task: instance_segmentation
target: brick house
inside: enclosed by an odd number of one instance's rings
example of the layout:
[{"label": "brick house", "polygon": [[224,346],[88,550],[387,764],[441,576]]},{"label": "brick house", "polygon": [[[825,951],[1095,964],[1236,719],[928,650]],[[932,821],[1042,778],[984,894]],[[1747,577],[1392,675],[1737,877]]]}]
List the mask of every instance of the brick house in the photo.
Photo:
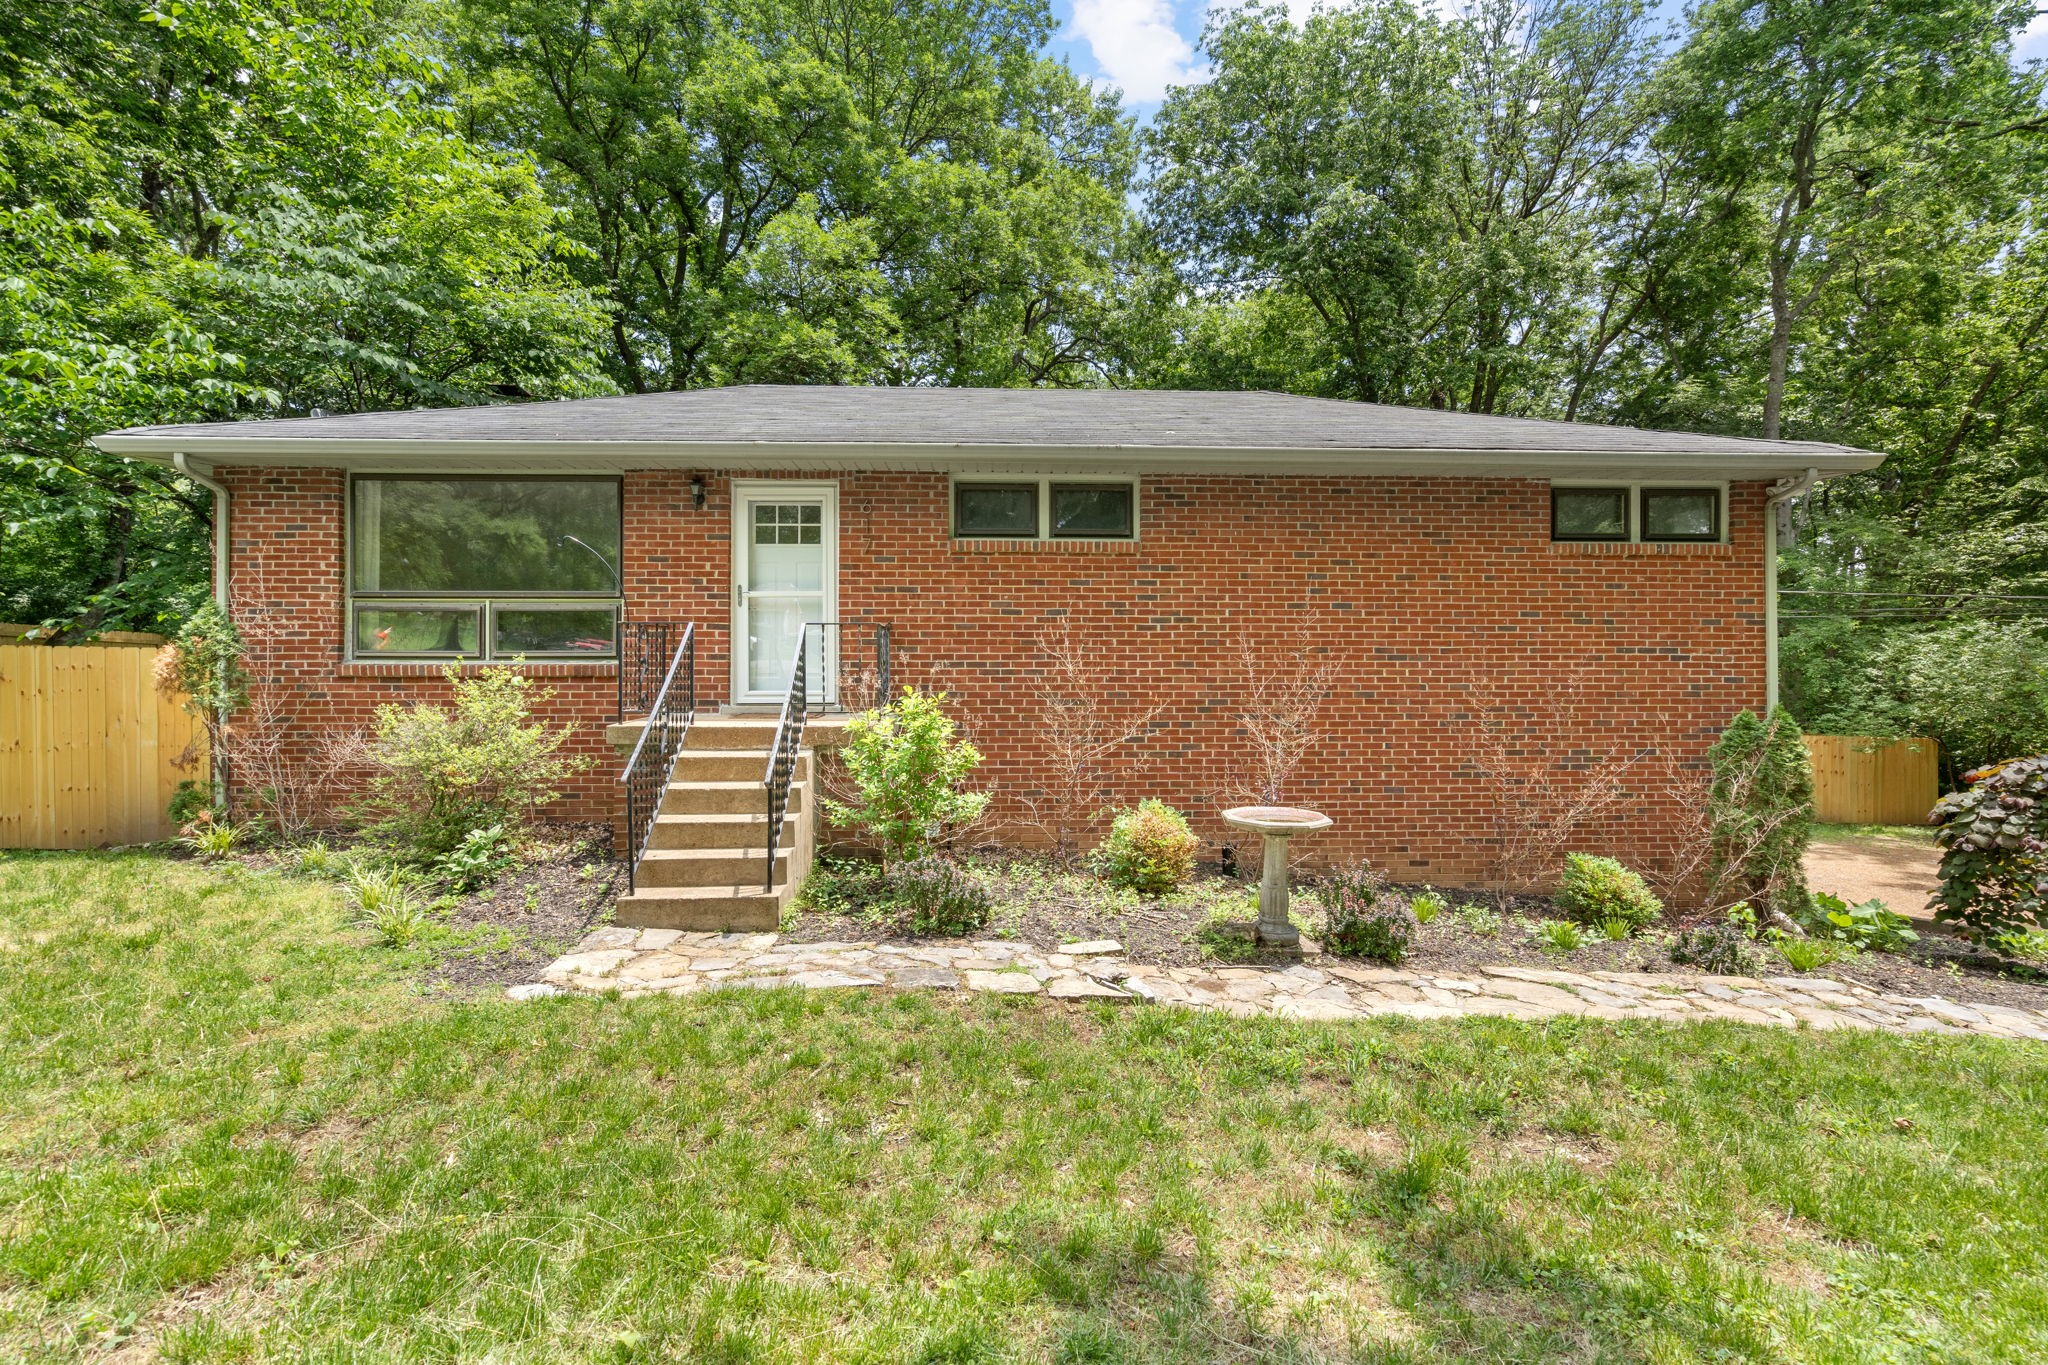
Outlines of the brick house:
[{"label": "brick house", "polygon": [[1670,775],[1691,768],[1735,711],[1763,706],[1775,690],[1774,502],[1882,457],[1854,448],[1481,416],[1255,393],[747,387],[551,403],[136,429],[100,437],[105,451],[178,465],[217,494],[217,589],[261,643],[258,675],[308,744],[323,728],[364,726],[378,703],[443,695],[442,668],[518,658],[555,690],[548,707],[596,762],[560,809],[566,817],[623,820],[620,756],[689,622],[697,712],[624,919],[679,924],[757,920],[781,904],[809,851],[808,752],[784,763],[791,794],[770,855],[763,769],[804,637],[809,708],[856,701],[874,686],[884,636],[894,683],[945,688],[987,758],[980,772],[1010,833],[1026,838],[1052,787],[1042,692],[1049,647],[1080,650],[1086,688],[1115,726],[1144,718],[1143,737],[1106,755],[1091,782],[1111,801],[1162,796],[1221,842],[1220,804],[1260,794],[1259,759],[1242,718],[1266,700],[1297,671],[1330,673],[1308,749],[1277,795],[1335,817],[1318,853],[1369,856],[1401,880],[1471,886],[1495,875],[1510,792],[1565,788],[1591,770],[1619,771],[1627,799],[1574,841],[1648,867],[1673,857],[1680,809]]}]

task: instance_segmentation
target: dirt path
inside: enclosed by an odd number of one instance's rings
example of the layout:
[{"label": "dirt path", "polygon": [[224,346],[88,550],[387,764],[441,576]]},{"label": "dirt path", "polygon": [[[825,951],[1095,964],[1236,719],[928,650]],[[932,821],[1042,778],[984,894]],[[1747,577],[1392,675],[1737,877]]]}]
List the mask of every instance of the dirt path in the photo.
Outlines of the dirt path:
[{"label": "dirt path", "polygon": [[1927,903],[1938,885],[1939,850],[1933,845],[1874,835],[1814,839],[1803,862],[1811,890],[1833,894],[1852,904],[1876,897],[1894,912],[1927,923],[1933,918]]}]

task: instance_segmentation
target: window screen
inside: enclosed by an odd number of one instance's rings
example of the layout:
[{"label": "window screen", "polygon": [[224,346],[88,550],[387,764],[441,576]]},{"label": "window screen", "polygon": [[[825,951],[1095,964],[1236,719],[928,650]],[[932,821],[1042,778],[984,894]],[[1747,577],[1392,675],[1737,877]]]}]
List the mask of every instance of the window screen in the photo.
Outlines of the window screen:
[{"label": "window screen", "polygon": [[1057,537],[1090,538],[1130,538],[1133,534],[1133,490],[1129,484],[1056,484],[1051,485],[1052,534]]},{"label": "window screen", "polygon": [[1646,541],[1714,541],[1720,538],[1720,494],[1718,489],[1643,488],[1641,492],[1641,538]]},{"label": "window screen", "polygon": [[958,537],[1034,537],[1038,535],[1038,489],[1036,484],[1002,484],[960,483],[955,486],[954,534]]},{"label": "window screen", "polygon": [[1629,539],[1628,510],[1629,498],[1627,488],[1554,488],[1552,492],[1553,508],[1553,540],[1625,540]]}]

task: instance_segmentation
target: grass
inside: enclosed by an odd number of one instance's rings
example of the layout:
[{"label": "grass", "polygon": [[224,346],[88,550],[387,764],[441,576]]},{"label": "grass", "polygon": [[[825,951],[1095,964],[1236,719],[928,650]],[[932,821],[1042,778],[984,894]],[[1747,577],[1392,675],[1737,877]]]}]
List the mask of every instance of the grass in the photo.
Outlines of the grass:
[{"label": "grass", "polygon": [[1932,846],[1937,831],[1932,827],[1921,825],[1850,824],[1815,824],[1812,828],[1813,838],[1826,840],[1877,838],[1891,838]]},{"label": "grass", "polygon": [[2040,1140],[2048,1051],[2030,1044],[1576,1020],[1315,1024],[926,993],[742,991],[679,999],[460,1000],[417,986],[427,949],[378,946],[332,886],[133,855],[0,855],[0,1358],[176,1360],[807,1361],[2025,1361],[2048,1357],[2048,1163]]}]

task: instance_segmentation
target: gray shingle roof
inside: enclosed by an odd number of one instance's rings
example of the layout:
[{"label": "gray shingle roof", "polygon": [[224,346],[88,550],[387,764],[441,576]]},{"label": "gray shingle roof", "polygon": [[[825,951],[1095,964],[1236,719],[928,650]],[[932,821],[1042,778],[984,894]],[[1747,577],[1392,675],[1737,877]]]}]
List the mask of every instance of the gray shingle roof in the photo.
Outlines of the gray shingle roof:
[{"label": "gray shingle roof", "polygon": [[1816,466],[1831,472],[1874,465],[1881,457],[1852,447],[1812,442],[1770,441],[1377,405],[1261,392],[745,386],[569,401],[130,429],[99,438],[104,450],[167,457],[172,450],[242,463],[263,454],[289,454],[300,464],[320,454],[389,456],[409,450],[439,456],[541,453],[573,468],[579,453],[630,462],[639,454],[744,456],[747,449],[803,447],[843,468],[853,462],[853,448],[892,448],[900,456],[1009,452],[1123,452],[1135,455],[1186,452],[1203,466],[1227,452],[1313,455],[1314,466],[1377,466],[1376,454],[1453,457],[1441,472],[1454,474],[1485,462],[1470,457],[1571,455],[1655,463],[1669,456],[1688,466],[1726,462],[1751,475]]}]

